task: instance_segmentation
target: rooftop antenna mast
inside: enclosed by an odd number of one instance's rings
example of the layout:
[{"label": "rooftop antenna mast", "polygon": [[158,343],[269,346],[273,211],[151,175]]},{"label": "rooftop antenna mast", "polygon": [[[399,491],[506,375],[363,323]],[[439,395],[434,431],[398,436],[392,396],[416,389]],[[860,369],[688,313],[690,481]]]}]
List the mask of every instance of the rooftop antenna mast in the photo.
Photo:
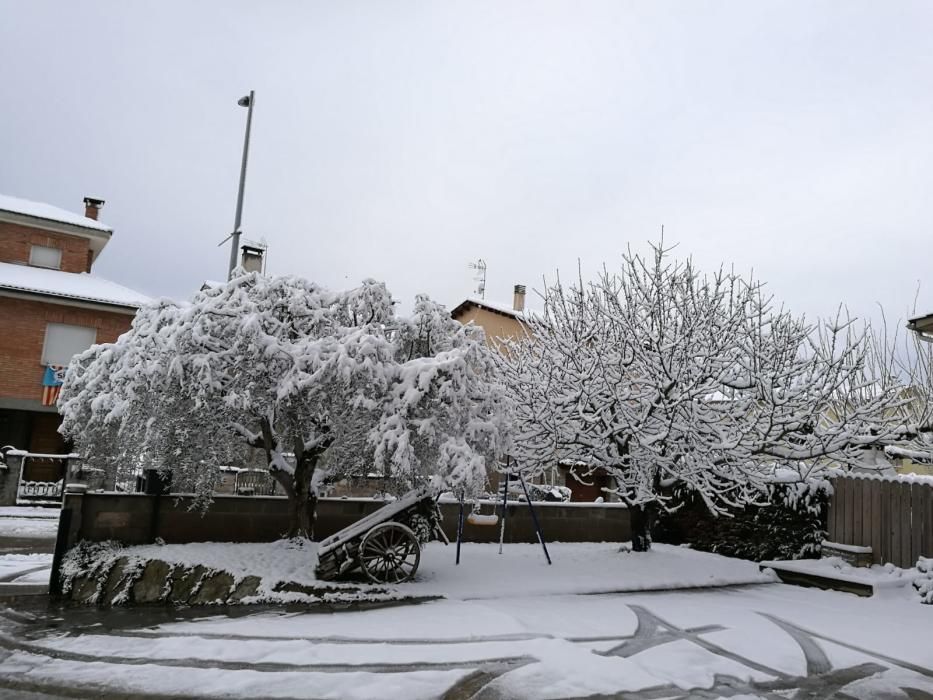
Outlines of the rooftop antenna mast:
[{"label": "rooftop antenna mast", "polygon": [[479,259],[475,262],[469,263],[469,267],[477,271],[474,281],[478,283],[476,288],[476,292],[482,300],[485,298],[486,278],[486,273],[487,267],[486,263],[483,259]]}]

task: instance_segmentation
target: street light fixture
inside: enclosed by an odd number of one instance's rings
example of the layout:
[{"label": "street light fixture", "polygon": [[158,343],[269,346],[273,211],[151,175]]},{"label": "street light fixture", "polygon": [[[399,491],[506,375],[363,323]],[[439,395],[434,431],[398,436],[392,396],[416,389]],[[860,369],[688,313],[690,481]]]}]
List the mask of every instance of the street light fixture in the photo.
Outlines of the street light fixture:
[{"label": "street light fixture", "polygon": [[242,212],[250,135],[252,114],[255,101],[255,93],[251,90],[248,96],[240,98],[237,103],[240,107],[247,107],[248,111],[244,143],[238,193],[234,229],[231,235],[231,250],[228,273],[228,279],[232,277],[233,271],[237,265]]}]

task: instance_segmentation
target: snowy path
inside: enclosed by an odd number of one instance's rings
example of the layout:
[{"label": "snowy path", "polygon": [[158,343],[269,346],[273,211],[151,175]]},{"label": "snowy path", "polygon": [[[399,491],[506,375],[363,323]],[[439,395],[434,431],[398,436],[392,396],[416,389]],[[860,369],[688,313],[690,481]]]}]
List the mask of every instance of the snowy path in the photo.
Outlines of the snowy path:
[{"label": "snowy path", "polygon": [[[2,584],[6,574],[10,573],[16,556],[28,556],[40,553],[45,554],[50,562],[56,536],[60,511],[52,508],[22,507],[0,507],[0,562],[0,594],[8,594],[8,586]],[[49,576],[45,576],[46,584]]]},{"label": "snowy path", "polygon": [[850,595],[772,584],[685,592],[594,595],[519,596],[497,599],[451,600],[376,610],[324,614],[265,611],[231,617],[220,615],[143,627],[122,628],[92,617],[29,620],[9,610],[0,619],[0,685],[22,692],[124,696],[326,698],[577,698],[609,695],[634,699],[704,697],[794,697],[798,690],[820,697],[930,697],[933,693],[933,648],[928,644],[933,608],[900,599],[860,599]]},{"label": "snowy path", "polygon": [[0,507],[0,596],[42,594],[47,591],[51,567],[52,555],[60,514],[59,509],[15,506],[11,507]]}]

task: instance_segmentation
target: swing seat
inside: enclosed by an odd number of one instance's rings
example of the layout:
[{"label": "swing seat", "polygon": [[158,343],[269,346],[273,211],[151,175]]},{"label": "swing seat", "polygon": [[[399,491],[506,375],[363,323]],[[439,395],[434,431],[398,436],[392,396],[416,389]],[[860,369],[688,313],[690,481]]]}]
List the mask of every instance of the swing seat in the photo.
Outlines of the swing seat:
[{"label": "swing seat", "polygon": [[494,526],[498,524],[499,520],[499,516],[495,514],[487,514],[471,513],[466,517],[466,522],[472,525],[483,526]]}]

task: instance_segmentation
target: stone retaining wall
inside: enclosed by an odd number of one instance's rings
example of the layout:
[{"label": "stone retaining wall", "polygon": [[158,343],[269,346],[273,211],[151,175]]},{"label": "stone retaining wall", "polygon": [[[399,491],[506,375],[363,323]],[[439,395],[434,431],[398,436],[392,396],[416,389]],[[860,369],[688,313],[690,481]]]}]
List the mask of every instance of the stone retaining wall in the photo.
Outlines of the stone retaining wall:
[{"label": "stone retaining wall", "polygon": [[[206,514],[189,510],[193,497],[185,495],[158,496],[139,494],[96,493],[66,493],[64,507],[71,510],[70,525],[65,535],[62,552],[82,540],[94,542],[116,540],[126,544],[150,544],[158,538],[168,543],[205,542],[261,542],[278,540],[287,529],[286,499],[282,497],[217,496]],[[630,539],[629,513],[621,504],[536,503],[535,508],[547,541],[581,542],[586,541],[625,541]],[[320,540],[349,525],[382,506],[383,502],[366,499],[326,499],[319,500],[314,538]],[[505,542],[537,542],[528,504],[509,503],[505,536]],[[469,542],[498,542],[499,527],[471,525],[464,524],[463,540]],[[451,540],[455,540],[458,515],[458,503],[442,501],[443,529]],[[495,504],[483,501],[480,512],[486,514],[494,512]]]}]

